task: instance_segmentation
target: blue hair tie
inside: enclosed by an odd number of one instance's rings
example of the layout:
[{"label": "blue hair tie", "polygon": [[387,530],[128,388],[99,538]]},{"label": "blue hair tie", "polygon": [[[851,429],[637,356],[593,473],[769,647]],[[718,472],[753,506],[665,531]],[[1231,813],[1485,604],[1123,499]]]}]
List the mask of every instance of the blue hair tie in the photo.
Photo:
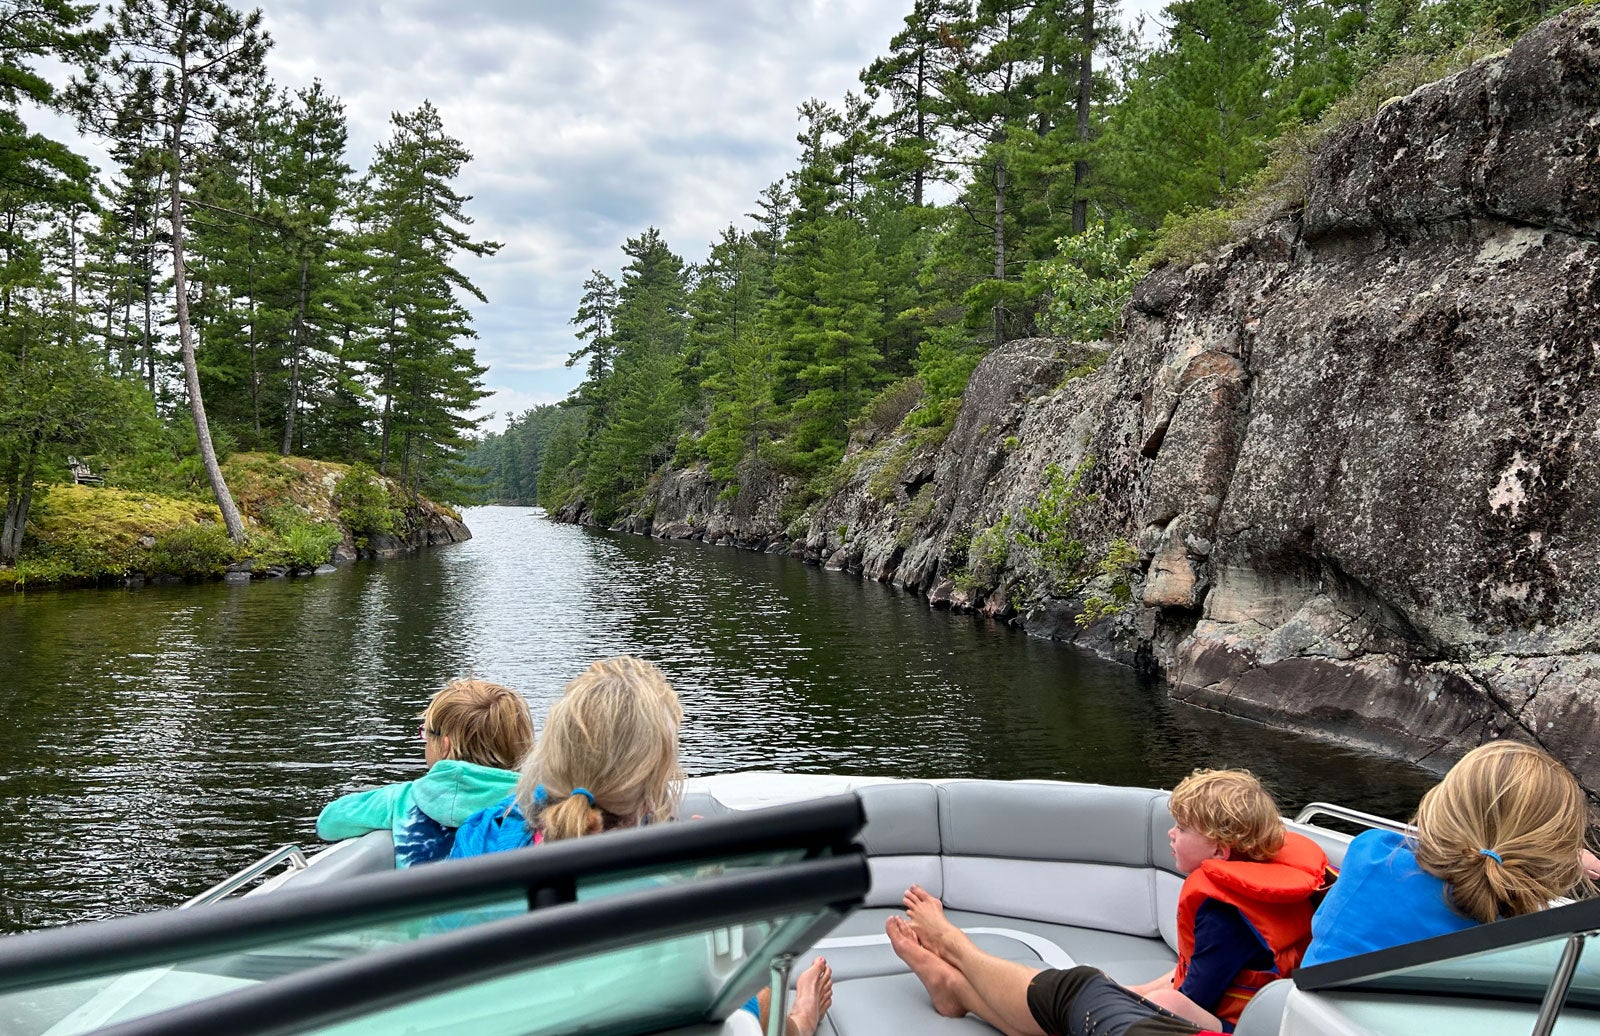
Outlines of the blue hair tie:
[{"label": "blue hair tie", "polygon": [[549,796],[542,783],[535,786],[533,797],[533,801],[535,805],[543,805],[547,803]]},{"label": "blue hair tie", "polygon": [[1503,865],[1503,861],[1499,853],[1491,849],[1478,849],[1480,855],[1493,859],[1498,864]]},{"label": "blue hair tie", "polygon": [[593,793],[587,789],[582,787],[574,787],[571,792],[571,796],[576,796],[581,795],[588,799],[591,808],[595,807],[596,803]]}]

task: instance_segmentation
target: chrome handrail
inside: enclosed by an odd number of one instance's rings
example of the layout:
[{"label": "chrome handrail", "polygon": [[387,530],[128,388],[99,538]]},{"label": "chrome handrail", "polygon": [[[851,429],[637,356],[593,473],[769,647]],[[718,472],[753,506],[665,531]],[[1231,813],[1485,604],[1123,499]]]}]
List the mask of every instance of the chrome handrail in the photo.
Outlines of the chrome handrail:
[{"label": "chrome handrail", "polygon": [[1305,806],[1294,818],[1296,824],[1309,824],[1312,818],[1319,815],[1327,816],[1368,827],[1404,834],[1413,834],[1414,828],[1410,825],[1384,817],[1367,813],[1332,803],[1322,802],[1314,802]]},{"label": "chrome handrail", "polygon": [[268,853],[253,863],[196,896],[179,905],[179,910],[208,903],[223,898],[267,873],[280,864],[286,864],[290,872],[307,869],[308,863],[305,855],[298,845],[286,844]]}]

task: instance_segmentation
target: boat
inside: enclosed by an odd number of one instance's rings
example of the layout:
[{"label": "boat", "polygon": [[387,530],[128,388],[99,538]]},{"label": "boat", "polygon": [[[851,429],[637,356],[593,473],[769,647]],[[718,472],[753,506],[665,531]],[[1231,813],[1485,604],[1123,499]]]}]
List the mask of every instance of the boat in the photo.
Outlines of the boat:
[{"label": "boat", "polygon": [[[761,1029],[741,1004],[761,986],[789,989],[797,963],[823,953],[834,970],[834,1005],[817,1031],[824,1035],[993,1033],[978,1019],[942,1019],[887,942],[883,924],[912,882],[943,898],[949,916],[990,953],[1042,967],[1094,964],[1123,983],[1145,981],[1173,966],[1178,876],[1168,849],[1165,791],[1049,781],[917,780],[739,772],[692,779],[679,815],[696,819],[396,872],[386,831],[307,854],[286,846],[178,909],[0,938],[0,1033],[56,1036],[90,1032],[126,1036],[232,1033],[664,1034],[741,1036]],[[1239,1020],[1239,1036],[1600,1034],[1600,958],[1584,952],[1600,928],[1600,900],[1582,902],[1307,969],[1263,989]],[[1317,802],[1289,822],[1339,861],[1351,836],[1332,826],[1405,828],[1393,821]]]}]

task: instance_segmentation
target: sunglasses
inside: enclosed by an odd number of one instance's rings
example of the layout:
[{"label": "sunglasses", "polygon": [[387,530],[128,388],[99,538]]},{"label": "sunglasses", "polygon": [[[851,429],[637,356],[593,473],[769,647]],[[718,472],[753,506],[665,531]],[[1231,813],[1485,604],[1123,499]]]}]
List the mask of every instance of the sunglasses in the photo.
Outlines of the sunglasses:
[{"label": "sunglasses", "polygon": [[436,737],[440,736],[440,731],[436,729],[428,727],[425,722],[418,725],[418,737],[425,742],[431,737]]}]

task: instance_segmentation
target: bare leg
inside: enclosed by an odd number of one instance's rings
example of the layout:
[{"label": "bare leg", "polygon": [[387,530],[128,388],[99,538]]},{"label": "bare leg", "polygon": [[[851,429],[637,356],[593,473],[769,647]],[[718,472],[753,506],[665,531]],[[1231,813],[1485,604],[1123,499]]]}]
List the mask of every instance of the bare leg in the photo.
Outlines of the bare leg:
[{"label": "bare leg", "polygon": [[819,956],[800,975],[797,981],[796,993],[787,1018],[787,1036],[814,1036],[819,1025],[832,1003],[832,979],[831,970],[823,957]]},{"label": "bare leg", "polygon": [[895,953],[918,978],[933,1004],[933,1009],[948,1018],[959,1018],[973,1013],[1008,1036],[1029,1036],[1007,1025],[954,966],[917,941],[917,931],[902,918],[892,917],[883,925]]},{"label": "bare leg", "polygon": [[1027,1005],[1027,990],[1038,970],[1022,964],[997,958],[978,949],[968,936],[945,917],[940,901],[914,884],[903,897],[911,925],[920,945],[951,965],[970,986],[987,1010],[970,1009],[992,1025],[1007,1032],[1027,1036],[1045,1036]]},{"label": "bare leg", "polygon": [[1222,1031],[1223,1026],[1219,1019],[1214,1015],[1194,1002],[1187,996],[1169,986],[1165,989],[1143,994],[1144,998],[1162,1008],[1208,1030]]}]

